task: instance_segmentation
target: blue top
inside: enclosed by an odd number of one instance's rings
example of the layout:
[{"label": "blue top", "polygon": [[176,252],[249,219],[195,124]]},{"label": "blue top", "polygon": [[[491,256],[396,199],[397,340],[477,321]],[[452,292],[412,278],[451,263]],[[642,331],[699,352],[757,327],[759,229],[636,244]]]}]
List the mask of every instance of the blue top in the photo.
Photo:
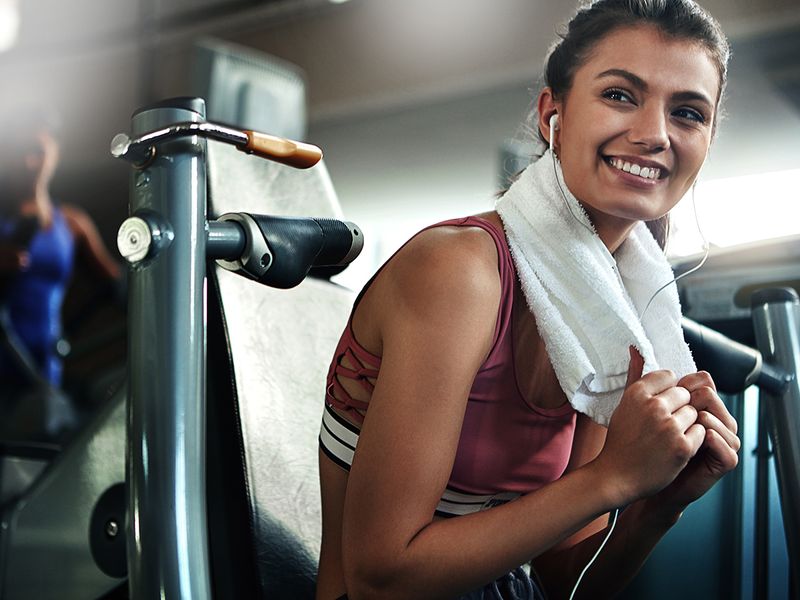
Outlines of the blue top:
[{"label": "blue top", "polygon": [[[55,345],[61,334],[61,310],[63,300],[73,267],[75,242],[62,211],[56,207],[53,211],[52,227],[37,230],[27,248],[30,257],[29,267],[11,276],[4,299],[0,297],[0,302],[5,301],[15,333],[26,347],[41,370],[41,374],[54,385],[59,385],[61,381],[62,364],[55,351]],[[5,350],[0,349],[0,377],[5,381],[20,379],[17,369]],[[0,217],[0,240],[10,240],[19,222],[18,218],[8,219]]]}]

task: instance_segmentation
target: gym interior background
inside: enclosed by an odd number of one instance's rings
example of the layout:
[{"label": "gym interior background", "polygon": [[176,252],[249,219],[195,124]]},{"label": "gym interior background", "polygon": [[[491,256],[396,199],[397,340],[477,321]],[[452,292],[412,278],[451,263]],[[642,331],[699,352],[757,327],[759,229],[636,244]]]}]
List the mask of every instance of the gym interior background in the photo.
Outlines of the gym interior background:
[{"label": "gym interior background", "polygon": [[[32,102],[54,105],[62,116],[62,161],[52,187],[54,197],[83,206],[94,218],[108,246],[115,248],[117,228],[127,215],[129,166],[110,157],[109,142],[116,133],[129,130],[130,114],[138,107],[163,98],[199,94],[197,44],[210,40],[263,52],[298,66],[305,80],[308,141],[321,146],[344,216],[362,226],[367,242],[360,258],[338,278],[341,283],[357,289],[381,262],[415,230],[439,219],[488,210],[500,185],[505,152],[540,85],[541,67],[556,24],[568,20],[574,3],[561,0],[485,0],[469,3],[449,0],[193,0],[0,0],[0,79],[3,83],[2,107]],[[797,254],[800,217],[800,7],[796,0],[707,0],[700,2],[718,18],[731,41],[733,52],[724,117],[697,189],[697,209],[704,234],[715,248],[738,246],[770,238],[795,239],[788,247]],[[742,552],[734,588],[730,588],[723,551],[695,546],[695,553],[721,570],[707,585],[710,595],[735,588],[733,597],[752,598],[752,523],[745,523],[737,535]],[[777,511],[771,534],[772,598],[786,598],[786,560]],[[691,255],[701,247],[688,202],[679,208],[672,256]],[[753,510],[754,496],[723,490],[695,518],[705,523],[736,496],[738,516]],[[89,374],[121,358],[119,353],[87,353],[82,363],[65,364],[74,374]],[[756,442],[752,428],[744,444],[741,489],[751,489],[754,468],[748,456]],[[684,550],[694,542],[678,535],[668,544]],[[720,307],[694,305],[712,321]],[[725,541],[725,523],[719,522],[708,531]],[[121,319],[117,313],[98,316],[98,324]],[[778,510],[773,481],[773,512]],[[743,415],[755,405],[742,403]],[[680,566],[691,572],[691,559]]]}]

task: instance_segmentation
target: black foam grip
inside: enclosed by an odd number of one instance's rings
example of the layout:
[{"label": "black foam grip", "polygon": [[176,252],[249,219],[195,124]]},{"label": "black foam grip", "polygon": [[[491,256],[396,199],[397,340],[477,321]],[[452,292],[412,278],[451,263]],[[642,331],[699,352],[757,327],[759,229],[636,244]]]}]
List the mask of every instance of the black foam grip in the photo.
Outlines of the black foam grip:
[{"label": "black foam grip", "polygon": [[295,286],[302,282],[312,267],[339,265],[348,255],[353,243],[353,235],[346,223],[332,219],[295,218],[260,215],[249,215],[254,219],[266,240],[272,254],[272,265],[259,280],[263,284],[278,288],[287,289]]},{"label": "black foam grip", "polygon": [[698,368],[709,372],[714,380],[718,390],[725,393],[739,393],[756,381],[760,370],[760,353],[756,350],[730,339],[716,331],[686,318],[682,318],[682,326],[685,339],[691,350]]}]

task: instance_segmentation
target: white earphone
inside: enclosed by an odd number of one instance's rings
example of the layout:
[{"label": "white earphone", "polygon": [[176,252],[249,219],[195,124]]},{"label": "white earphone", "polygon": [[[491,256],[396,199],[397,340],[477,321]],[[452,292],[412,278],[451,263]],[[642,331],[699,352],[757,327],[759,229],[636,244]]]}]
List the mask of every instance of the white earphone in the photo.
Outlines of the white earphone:
[{"label": "white earphone", "polygon": [[549,148],[552,153],[554,150],[554,133],[558,126],[558,114],[554,113],[550,118],[549,123],[550,128],[549,137]]}]

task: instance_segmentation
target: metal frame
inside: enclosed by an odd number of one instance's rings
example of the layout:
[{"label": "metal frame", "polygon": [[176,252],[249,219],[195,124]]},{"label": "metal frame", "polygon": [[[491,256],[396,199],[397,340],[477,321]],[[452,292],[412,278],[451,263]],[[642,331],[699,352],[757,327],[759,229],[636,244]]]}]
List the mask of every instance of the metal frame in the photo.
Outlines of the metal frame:
[{"label": "metal frame", "polygon": [[[118,134],[112,142],[112,154],[132,162],[129,217],[121,226],[118,235],[119,252],[131,263],[129,282],[129,317],[127,443],[128,523],[127,554],[130,595],[136,598],[164,597],[203,600],[211,597],[206,501],[206,336],[205,332],[207,260],[272,287],[291,287],[300,283],[313,266],[343,267],[356,258],[363,247],[363,233],[352,223],[324,218],[293,218],[228,213],[209,223],[206,214],[206,137],[231,144],[241,150],[298,168],[308,168],[321,159],[321,151],[314,146],[251,131],[242,132],[204,121],[204,102],[197,98],[178,98],[140,109],[132,117],[133,140],[126,134]],[[271,244],[280,260],[272,261]]]},{"label": "metal frame", "polygon": [[[790,375],[782,393],[772,393],[762,389],[759,401],[759,453],[767,454],[767,431],[774,450],[784,528],[789,561],[790,585],[795,586],[794,593],[800,592],[797,587],[800,583],[800,382],[797,377],[800,372],[800,301],[796,292],[790,288],[774,288],[757,291],[753,296],[753,321],[758,347],[765,360],[777,366]],[[762,539],[757,550],[756,594],[767,593],[766,539]],[[761,461],[759,471],[759,496],[766,494],[766,467]],[[766,499],[759,497],[760,505],[761,530],[766,531],[764,512]]]},{"label": "metal frame", "polygon": [[[129,279],[129,381],[126,472],[128,487],[128,567],[130,595],[135,598],[187,598],[203,600],[211,597],[206,526],[205,443],[205,369],[206,177],[205,140],[196,136],[175,138],[159,145],[158,153],[144,170],[133,171],[130,188],[130,214],[152,224],[157,233],[144,258],[132,266]],[[196,102],[146,108],[133,115],[132,132],[139,134],[180,122],[204,120],[203,105]]]}]

